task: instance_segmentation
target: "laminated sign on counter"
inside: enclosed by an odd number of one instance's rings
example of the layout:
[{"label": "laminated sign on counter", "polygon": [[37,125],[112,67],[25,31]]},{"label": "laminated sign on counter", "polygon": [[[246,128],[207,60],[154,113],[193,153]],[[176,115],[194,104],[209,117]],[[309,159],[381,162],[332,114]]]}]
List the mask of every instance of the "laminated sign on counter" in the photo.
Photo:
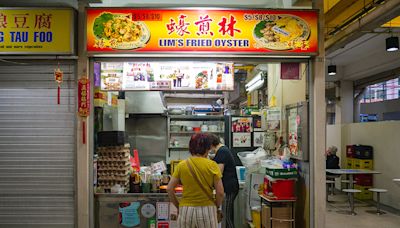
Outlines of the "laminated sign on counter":
[{"label": "laminated sign on counter", "polygon": [[120,203],[119,212],[119,224],[120,224],[126,227],[134,227],[140,224],[140,217],[138,211],[140,204],[139,202],[135,202],[129,203],[130,202],[126,202],[124,203]]}]

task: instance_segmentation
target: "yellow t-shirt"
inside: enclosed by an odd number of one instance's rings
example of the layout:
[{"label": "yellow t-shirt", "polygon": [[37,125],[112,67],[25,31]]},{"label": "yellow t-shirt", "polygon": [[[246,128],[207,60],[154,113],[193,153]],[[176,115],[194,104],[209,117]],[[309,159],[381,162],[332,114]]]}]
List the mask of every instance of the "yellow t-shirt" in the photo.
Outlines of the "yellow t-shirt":
[{"label": "yellow t-shirt", "polygon": [[213,161],[207,158],[197,157],[191,157],[189,160],[193,170],[201,183],[208,192],[209,196],[207,196],[199,186],[197,181],[193,178],[185,160],[179,163],[176,167],[174,172],[172,176],[180,180],[183,186],[183,194],[179,206],[210,206],[216,204],[208,198],[212,195],[212,191],[210,187],[214,187],[214,180],[218,180],[221,179],[222,175],[218,165]]}]

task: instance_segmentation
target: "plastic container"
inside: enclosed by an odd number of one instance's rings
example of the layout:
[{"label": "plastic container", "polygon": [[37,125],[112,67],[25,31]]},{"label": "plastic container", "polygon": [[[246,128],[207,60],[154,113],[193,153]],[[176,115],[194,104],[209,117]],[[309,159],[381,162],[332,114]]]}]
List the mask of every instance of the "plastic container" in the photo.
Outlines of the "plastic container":
[{"label": "plastic container", "polygon": [[260,166],[261,160],[265,159],[267,157],[267,153],[262,149],[260,148],[254,151],[250,151],[238,152],[237,154],[243,165],[244,166],[249,169],[256,167],[259,168]]},{"label": "plastic container", "polygon": [[274,169],[266,168],[266,174],[271,177],[274,178],[284,179],[297,178],[297,175],[298,173],[296,168],[292,168],[284,169],[286,168],[278,169]]},{"label": "plastic container", "polygon": [[255,207],[253,207],[251,208],[252,222],[255,228],[256,227],[261,227],[261,207],[259,206]]},{"label": "plastic container", "polygon": [[360,145],[354,145],[354,157],[360,159],[373,159],[373,148],[372,146]]},{"label": "plastic container", "polygon": [[264,195],[265,195],[276,198],[277,199],[283,199],[281,200],[288,199],[292,199],[296,198],[295,193],[295,181],[297,180],[291,179],[274,179],[270,177],[266,176],[264,179]]},{"label": "plastic container", "polygon": [[354,184],[361,186],[373,186],[373,176],[370,174],[357,174],[359,175],[354,175],[354,179],[356,183]]},{"label": "plastic container", "polygon": [[240,181],[245,181],[246,177],[246,170],[244,166],[236,166],[236,170],[238,179]]}]

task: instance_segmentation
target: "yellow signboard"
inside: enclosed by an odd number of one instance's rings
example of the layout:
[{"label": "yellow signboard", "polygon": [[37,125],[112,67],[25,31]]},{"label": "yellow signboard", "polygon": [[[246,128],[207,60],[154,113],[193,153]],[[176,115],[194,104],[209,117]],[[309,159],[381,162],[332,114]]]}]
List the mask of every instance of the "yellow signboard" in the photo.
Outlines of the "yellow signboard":
[{"label": "yellow signboard", "polygon": [[43,9],[35,8],[31,9],[13,8],[0,8],[0,54],[72,54],[74,47],[74,28],[73,23],[74,17],[72,9]]}]

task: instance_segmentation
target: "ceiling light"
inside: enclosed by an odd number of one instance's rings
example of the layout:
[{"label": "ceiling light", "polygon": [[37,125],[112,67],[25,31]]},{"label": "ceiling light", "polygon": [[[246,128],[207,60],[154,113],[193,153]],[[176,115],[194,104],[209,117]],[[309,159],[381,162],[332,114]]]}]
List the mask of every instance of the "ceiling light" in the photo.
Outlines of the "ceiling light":
[{"label": "ceiling light", "polygon": [[332,76],[336,75],[336,71],[337,73],[336,69],[336,65],[329,65],[328,68],[328,75]]},{"label": "ceiling light", "polygon": [[397,37],[392,37],[394,36],[387,38],[386,39],[386,50],[389,52],[391,52],[399,50],[399,38]]}]

